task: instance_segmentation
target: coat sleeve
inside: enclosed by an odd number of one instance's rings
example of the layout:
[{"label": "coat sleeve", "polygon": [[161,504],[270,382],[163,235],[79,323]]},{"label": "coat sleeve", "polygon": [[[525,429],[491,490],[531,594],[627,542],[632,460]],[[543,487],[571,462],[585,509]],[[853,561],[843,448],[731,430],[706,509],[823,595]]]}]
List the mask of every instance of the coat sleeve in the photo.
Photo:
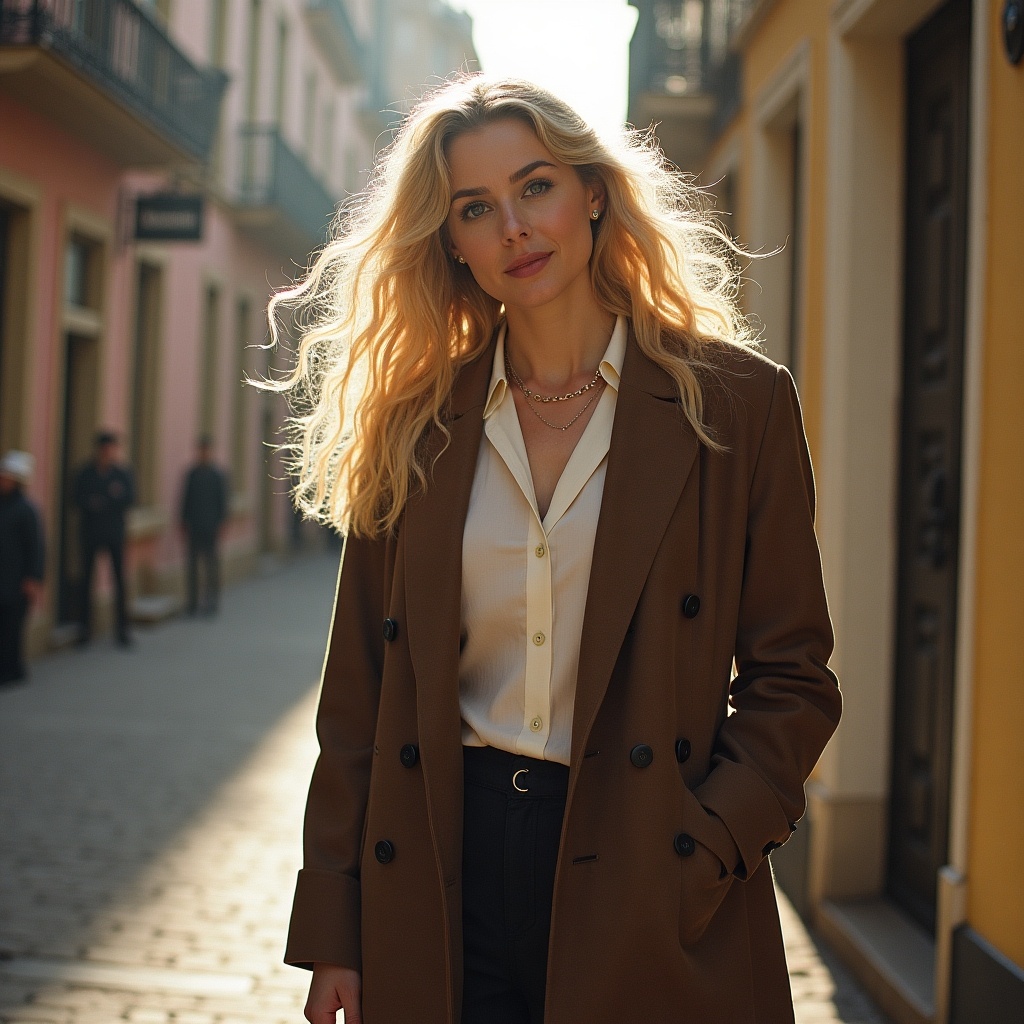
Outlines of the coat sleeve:
[{"label": "coat sleeve", "polygon": [[745,556],[736,641],[736,675],[731,684],[731,713],[720,728],[708,778],[694,791],[705,809],[723,821],[735,843],[740,858],[733,871],[741,878],[752,874],[765,856],[788,839],[805,808],[803,785],[840,720],[841,701],[837,681],[827,664],[834,643],[814,528],[814,483],[795,385],[785,367],[779,367],[750,485]]},{"label": "coat sleeve", "polygon": [[316,730],[321,751],[314,770],[306,806],[303,866],[298,875],[285,958],[288,964],[309,968],[317,961],[361,969],[361,940],[360,859],[364,819],[367,803],[383,662],[382,614],[385,540],[348,537],[344,547],[329,642],[323,669]]}]

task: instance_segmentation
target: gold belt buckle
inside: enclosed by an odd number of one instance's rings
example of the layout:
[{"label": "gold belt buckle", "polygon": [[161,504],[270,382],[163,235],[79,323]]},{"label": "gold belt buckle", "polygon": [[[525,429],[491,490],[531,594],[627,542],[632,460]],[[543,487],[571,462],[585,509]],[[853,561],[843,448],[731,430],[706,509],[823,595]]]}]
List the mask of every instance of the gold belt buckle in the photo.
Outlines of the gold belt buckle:
[{"label": "gold belt buckle", "polygon": [[521,775],[528,774],[529,770],[528,768],[520,768],[512,774],[512,781],[513,787],[518,791],[524,793],[529,792],[528,786],[525,788],[519,785],[518,778]]}]

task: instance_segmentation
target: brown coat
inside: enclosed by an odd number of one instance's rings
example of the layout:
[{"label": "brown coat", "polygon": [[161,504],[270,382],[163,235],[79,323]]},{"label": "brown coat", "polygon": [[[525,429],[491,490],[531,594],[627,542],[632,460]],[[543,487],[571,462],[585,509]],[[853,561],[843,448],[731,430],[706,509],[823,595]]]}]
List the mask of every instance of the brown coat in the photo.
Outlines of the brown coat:
[{"label": "brown coat", "polygon": [[[706,415],[726,453],[707,451],[682,416],[672,382],[630,339],[623,368],[586,608],[575,702],[569,789],[553,903],[545,1024],[669,1024],[782,1024],[794,1020],[768,852],[788,839],[804,809],[803,784],[838,722],[841,697],[827,662],[833,644],[813,526],[813,481],[795,390],[788,372],[753,352],[729,349],[705,389]],[[437,460],[430,488],[410,501],[396,535],[379,541],[348,540],[344,557],[317,721],[321,751],[307,803],[305,866],[299,875],[286,961],[302,965],[325,961],[362,969],[366,1024],[458,1024],[461,999],[461,893],[462,762],[458,686],[462,539],[494,347],[462,371],[453,394],[449,446]],[[636,768],[629,753],[640,742],[652,746],[653,763]],[[384,839],[393,844],[392,860],[380,864],[374,846]],[[415,765],[406,766],[399,752],[410,743],[419,749]],[[385,617],[396,627],[389,642],[381,633]]]}]

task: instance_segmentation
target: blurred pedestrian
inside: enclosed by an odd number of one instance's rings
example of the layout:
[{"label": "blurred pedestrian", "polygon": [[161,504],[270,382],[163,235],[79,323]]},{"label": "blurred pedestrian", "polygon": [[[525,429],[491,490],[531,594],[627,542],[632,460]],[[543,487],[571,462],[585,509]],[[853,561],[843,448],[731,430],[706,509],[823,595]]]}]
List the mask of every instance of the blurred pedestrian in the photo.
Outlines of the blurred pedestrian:
[{"label": "blurred pedestrian", "polygon": [[128,625],[126,591],[124,573],[124,553],[127,511],[135,502],[134,476],[129,468],[117,462],[118,438],[113,432],[103,431],[96,435],[94,458],[79,470],[75,481],[74,498],[80,514],[82,565],[82,609],[79,644],[89,643],[92,633],[92,592],[96,556],[105,551],[109,556],[115,589],[115,638],[119,646],[128,647],[131,643]]},{"label": "blurred pedestrian", "polygon": [[[187,593],[187,611],[190,616],[199,612],[212,615],[216,613],[219,601],[220,579],[218,543],[228,512],[226,476],[212,461],[213,447],[212,440],[205,435],[197,442],[197,461],[187,472],[183,489],[180,514],[181,525],[188,542]],[[199,588],[199,562],[203,565],[203,595],[200,601]]]},{"label": "blurred pedestrian", "polygon": [[31,501],[25,496],[24,489],[30,481],[34,464],[32,454],[11,449],[0,461],[0,685],[22,682],[27,676],[23,655],[24,622],[31,606],[41,595],[44,567],[43,538],[39,514]]}]

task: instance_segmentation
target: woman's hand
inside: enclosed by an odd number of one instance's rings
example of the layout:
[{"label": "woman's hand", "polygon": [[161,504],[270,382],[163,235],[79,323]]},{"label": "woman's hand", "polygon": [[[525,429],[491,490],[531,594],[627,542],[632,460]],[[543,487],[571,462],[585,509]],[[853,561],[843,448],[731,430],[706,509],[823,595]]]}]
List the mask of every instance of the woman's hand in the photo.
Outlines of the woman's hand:
[{"label": "woman's hand", "polygon": [[345,1010],[345,1024],[363,1024],[361,1009],[361,977],[359,973],[349,968],[327,963],[317,962],[314,967],[304,1014],[309,1024],[336,1024],[338,1010]]}]

